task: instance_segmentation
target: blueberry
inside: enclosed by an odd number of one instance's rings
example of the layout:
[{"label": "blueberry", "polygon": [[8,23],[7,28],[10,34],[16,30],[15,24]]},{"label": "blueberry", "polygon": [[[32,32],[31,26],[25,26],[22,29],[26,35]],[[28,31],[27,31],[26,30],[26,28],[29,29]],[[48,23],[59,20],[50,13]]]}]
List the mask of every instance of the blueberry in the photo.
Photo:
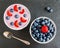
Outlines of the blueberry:
[{"label": "blueberry", "polygon": [[53,9],[50,7],[45,7],[45,10],[51,13],[53,12]]},{"label": "blueberry", "polygon": [[52,27],[51,32],[54,32],[53,28]]},{"label": "blueberry", "polygon": [[22,25],[21,21],[20,23],[19,21],[19,25]]},{"label": "blueberry", "polygon": [[39,23],[39,19],[37,19],[36,22]]},{"label": "blueberry", "polygon": [[51,32],[50,34],[51,38],[53,36]]},{"label": "blueberry", "polygon": [[52,24],[49,25],[52,27]]},{"label": "blueberry", "polygon": [[47,41],[49,41],[49,38],[47,38]]},{"label": "blueberry", "polygon": [[19,18],[19,17],[16,13],[15,18]]},{"label": "blueberry", "polygon": [[43,42],[43,38],[41,36],[40,41]]},{"label": "blueberry", "polygon": [[33,37],[36,39],[37,41],[37,37]]},{"label": "blueberry", "polygon": [[45,42],[45,39],[42,41]]},{"label": "blueberry", "polygon": [[45,23],[49,22],[47,21],[49,20],[45,20]]},{"label": "blueberry", "polygon": [[39,32],[37,29],[35,32]]},{"label": "blueberry", "polygon": [[18,7],[19,10],[21,10],[21,7]]},{"label": "blueberry", "polygon": [[42,24],[44,25],[45,23],[43,20]]},{"label": "blueberry", "polygon": [[34,25],[32,25],[32,28],[34,28]]},{"label": "blueberry", "polygon": [[13,12],[13,9],[10,9],[10,12]]},{"label": "blueberry", "polygon": [[25,14],[22,16],[26,17],[28,15]]},{"label": "blueberry", "polygon": [[46,37],[49,38],[50,38],[50,34],[49,36]]},{"label": "blueberry", "polygon": [[36,29],[37,28],[33,28],[34,32]]},{"label": "blueberry", "polygon": [[53,11],[53,9],[50,9],[49,12],[52,13]]},{"label": "blueberry", "polygon": [[39,28],[41,28],[41,25],[38,25]]},{"label": "blueberry", "polygon": [[46,37],[43,38],[46,39]]},{"label": "blueberry", "polygon": [[47,23],[47,26],[51,25],[49,24],[51,23]]},{"label": "blueberry", "polygon": [[45,37],[45,34],[42,35]]},{"label": "blueberry", "polygon": [[35,34],[32,34],[33,37],[35,37]]},{"label": "blueberry", "polygon": [[49,6],[44,8],[46,9],[44,10],[48,10],[47,11],[51,9]]},{"label": "blueberry", "polygon": [[35,22],[34,21],[34,26],[37,26],[39,24]]},{"label": "blueberry", "polygon": [[44,33],[40,33],[41,37],[43,34]]},{"label": "blueberry", "polygon": [[52,30],[53,29],[50,25],[49,28],[49,30]]},{"label": "blueberry", "polygon": [[8,16],[6,16],[6,19],[9,20],[11,18]]},{"label": "blueberry", "polygon": [[38,32],[36,35],[38,39],[40,34]]},{"label": "blueberry", "polygon": [[15,24],[12,22],[10,22],[10,25],[13,26]]}]

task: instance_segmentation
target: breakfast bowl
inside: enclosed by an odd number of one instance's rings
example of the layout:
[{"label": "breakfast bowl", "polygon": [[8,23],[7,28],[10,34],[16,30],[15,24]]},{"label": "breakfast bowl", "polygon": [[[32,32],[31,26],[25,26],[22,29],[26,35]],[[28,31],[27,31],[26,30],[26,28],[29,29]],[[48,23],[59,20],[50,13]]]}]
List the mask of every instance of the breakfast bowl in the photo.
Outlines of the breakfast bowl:
[{"label": "breakfast bowl", "polygon": [[56,26],[54,22],[52,22],[54,21],[47,17],[39,17],[37,18],[31,23],[29,31],[30,31],[30,34],[33,40],[38,43],[42,44],[46,44],[50,42],[55,38],[56,34]]},{"label": "breakfast bowl", "polygon": [[29,10],[25,5],[21,4],[13,4],[11,5],[5,10],[3,18],[4,20],[5,25],[9,28],[13,30],[20,30],[28,26],[29,23],[31,18],[31,15]]}]

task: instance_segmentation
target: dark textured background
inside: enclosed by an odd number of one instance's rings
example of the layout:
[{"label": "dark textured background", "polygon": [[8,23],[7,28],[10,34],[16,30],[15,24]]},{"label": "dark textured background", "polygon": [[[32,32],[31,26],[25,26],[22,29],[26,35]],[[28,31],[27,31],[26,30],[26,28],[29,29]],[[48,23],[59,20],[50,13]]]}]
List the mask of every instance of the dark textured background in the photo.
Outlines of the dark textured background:
[{"label": "dark textured background", "polygon": [[[60,48],[60,0],[0,0],[0,48]],[[50,18],[56,23],[57,29],[57,34],[54,40],[51,42],[47,44],[43,45],[39,44],[32,40],[32,38],[31,38],[29,33],[29,29],[31,22],[36,18],[40,16],[45,16]],[[10,5],[15,3],[19,3],[20,5],[20,3],[26,6],[27,6],[31,13],[31,21],[29,25],[24,29],[19,31],[14,31],[8,28],[4,23],[3,18],[3,16],[5,9]],[[7,39],[2,35],[4,31],[9,31],[13,33],[14,34],[16,34],[14,35],[20,38],[25,39],[31,42],[31,45],[29,46],[26,45],[21,42],[18,41],[14,39],[8,40],[10,39]],[[54,10],[54,12],[53,13],[49,13],[43,9],[47,6],[49,6],[53,8]]]}]

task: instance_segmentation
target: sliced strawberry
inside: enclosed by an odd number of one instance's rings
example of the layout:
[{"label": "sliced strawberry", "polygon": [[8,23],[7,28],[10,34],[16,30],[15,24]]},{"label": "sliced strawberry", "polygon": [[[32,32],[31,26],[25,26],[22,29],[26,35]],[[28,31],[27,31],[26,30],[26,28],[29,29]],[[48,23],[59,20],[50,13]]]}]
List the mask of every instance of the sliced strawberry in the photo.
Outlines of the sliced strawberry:
[{"label": "sliced strawberry", "polygon": [[22,14],[25,12],[23,8],[19,13]]},{"label": "sliced strawberry", "polygon": [[17,21],[18,23],[17,19],[14,23],[15,27],[19,27]]},{"label": "sliced strawberry", "polygon": [[22,17],[20,17],[20,21],[24,23],[27,21],[27,20]]},{"label": "sliced strawberry", "polygon": [[14,11],[18,12],[18,8],[16,4],[14,7]]},{"label": "sliced strawberry", "polygon": [[7,14],[8,16],[12,16],[12,15],[8,9]]}]

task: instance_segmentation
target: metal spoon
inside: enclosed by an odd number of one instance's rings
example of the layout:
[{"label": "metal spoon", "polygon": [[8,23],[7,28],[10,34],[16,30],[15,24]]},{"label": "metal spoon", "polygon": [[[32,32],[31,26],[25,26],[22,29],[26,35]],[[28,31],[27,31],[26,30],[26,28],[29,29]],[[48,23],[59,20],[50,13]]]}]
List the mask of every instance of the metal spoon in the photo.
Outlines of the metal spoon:
[{"label": "metal spoon", "polygon": [[30,45],[30,42],[27,41],[16,37],[14,36],[13,35],[13,34],[7,31],[6,30],[3,34],[6,38],[10,39],[13,38],[18,40],[26,44],[26,45]]}]

